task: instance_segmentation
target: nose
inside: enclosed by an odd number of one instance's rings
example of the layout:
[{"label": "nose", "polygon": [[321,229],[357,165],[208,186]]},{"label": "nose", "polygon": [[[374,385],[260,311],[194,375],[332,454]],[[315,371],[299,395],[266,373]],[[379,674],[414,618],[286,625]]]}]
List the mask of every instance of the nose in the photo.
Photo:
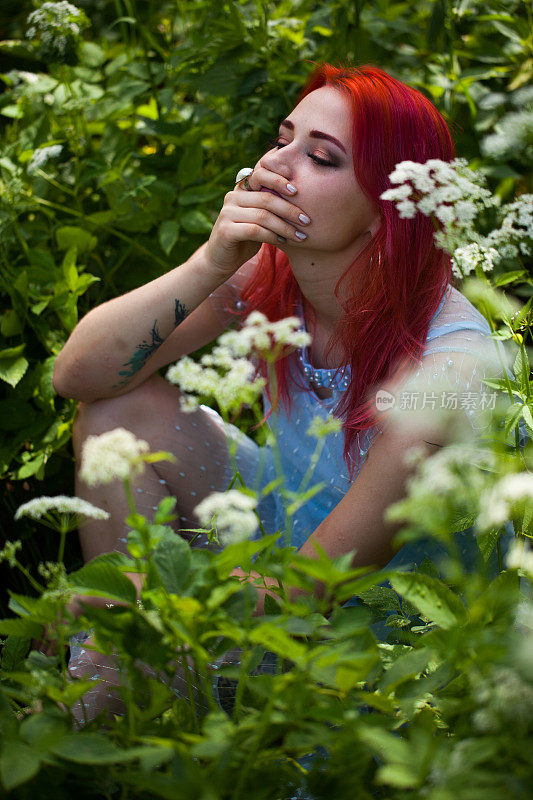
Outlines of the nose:
[{"label": "nose", "polygon": [[260,159],[258,163],[261,166],[284,177],[289,181],[292,179],[292,171],[290,154],[285,154],[287,146],[278,149],[274,148],[267,151]]}]

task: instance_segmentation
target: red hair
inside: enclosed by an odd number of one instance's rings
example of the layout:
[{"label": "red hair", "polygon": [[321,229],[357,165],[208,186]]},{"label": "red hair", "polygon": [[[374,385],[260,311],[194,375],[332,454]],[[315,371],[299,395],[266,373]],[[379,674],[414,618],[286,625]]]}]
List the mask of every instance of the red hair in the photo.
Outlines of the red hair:
[{"label": "red hair", "polygon": [[[388,176],[399,162],[409,160],[422,163],[431,158],[450,162],[455,155],[451,133],[442,115],[422,93],[406,85],[375,66],[343,67],[321,64],[310,74],[296,102],[322,86],[335,87],[347,97],[351,105],[353,122],[353,161],[355,177],[363,191],[375,204],[381,215],[381,227],[342,275],[334,290],[344,311],[328,344],[327,355],[339,344],[354,377],[333,413],[341,419],[344,436],[344,457],[351,481],[359,465],[358,433],[375,426],[379,420],[373,401],[377,385],[388,378],[399,377],[420,361],[431,320],[452,277],[450,257],[435,246],[433,220],[419,213],[412,219],[401,219],[392,201],[382,201],[379,196],[391,186]],[[291,270],[287,255],[273,245],[263,244],[259,254],[258,267],[243,290],[242,299],[246,301],[246,315],[253,310],[260,310],[272,321],[296,314],[299,302],[313,321],[313,308],[307,303]],[[289,414],[292,406],[290,381],[294,381],[289,359],[298,359],[295,352],[276,362],[278,394]],[[337,296],[342,282],[345,303]],[[296,380],[296,386],[305,391],[312,390]],[[263,362],[258,369],[266,376],[266,366]],[[359,277],[368,276],[361,287]],[[372,269],[365,269],[371,258]]]}]

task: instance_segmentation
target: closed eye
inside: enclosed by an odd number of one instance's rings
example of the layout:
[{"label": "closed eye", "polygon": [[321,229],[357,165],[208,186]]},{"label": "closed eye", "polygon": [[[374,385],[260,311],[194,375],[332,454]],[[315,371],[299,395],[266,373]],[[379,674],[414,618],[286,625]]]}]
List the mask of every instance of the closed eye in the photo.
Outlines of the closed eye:
[{"label": "closed eye", "polygon": [[[316,163],[322,166],[331,167],[336,167],[337,165],[310,152],[307,152],[307,155]],[[276,139],[269,142],[270,147],[279,149],[285,146],[287,146],[278,139]]]}]

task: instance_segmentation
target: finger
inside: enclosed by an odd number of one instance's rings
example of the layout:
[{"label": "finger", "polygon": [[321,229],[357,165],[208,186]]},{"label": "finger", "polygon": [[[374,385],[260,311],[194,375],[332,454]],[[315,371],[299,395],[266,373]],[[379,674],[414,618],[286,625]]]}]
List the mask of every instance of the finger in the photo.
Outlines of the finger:
[{"label": "finger", "polygon": [[[234,224],[238,227],[238,240],[263,243],[273,244],[278,247],[287,241],[287,237],[282,234],[278,234],[273,231],[254,222],[238,222]],[[290,242],[297,242],[301,243],[302,240],[292,234],[290,237]]]},{"label": "finger", "polygon": [[279,174],[266,169],[261,166],[256,166],[252,174],[245,178],[236,185],[240,191],[260,191],[262,187],[278,192],[281,196],[293,197],[297,192],[296,187],[285,177]]},{"label": "finger", "polygon": [[241,210],[246,208],[257,209],[263,209],[270,212],[285,221],[290,223],[296,227],[306,226],[311,223],[309,216],[298,206],[288,201],[269,192],[262,192],[229,193],[235,196],[228,196],[228,205],[226,210],[236,206]]},{"label": "finger", "polygon": [[239,208],[239,219],[235,220],[235,224],[251,224],[256,225],[286,239],[289,238],[295,241],[302,241],[308,236],[298,228],[295,228],[295,224],[279,216],[265,208]]}]

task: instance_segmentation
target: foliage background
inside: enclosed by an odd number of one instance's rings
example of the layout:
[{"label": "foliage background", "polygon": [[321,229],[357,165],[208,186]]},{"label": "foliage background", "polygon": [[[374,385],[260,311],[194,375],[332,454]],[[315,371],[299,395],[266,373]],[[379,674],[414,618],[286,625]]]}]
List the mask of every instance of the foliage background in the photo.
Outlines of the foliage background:
[{"label": "foliage background", "polygon": [[[93,306],[143,284],[181,263],[205,240],[238,167],[256,161],[315,61],[374,63],[428,94],[453,125],[458,154],[486,173],[491,188],[506,201],[531,188],[532,140],[515,139],[491,158],[482,142],[518,111],[533,71],[530,3],[519,0],[423,0],[415,4],[387,0],[293,0],[289,2],[197,0],[152,3],[129,0],[81,0],[76,5],[86,13],[91,25],[62,52],[45,51],[25,36],[27,15],[42,3],[4,0],[0,9],[0,83],[0,317],[0,531],[3,539],[23,538],[23,562],[34,564],[57,555],[57,542],[54,536],[35,536],[33,527],[12,521],[18,504],[41,494],[73,493],[73,466],[70,434],[76,403],[56,396],[51,385],[53,361],[79,319]],[[35,150],[61,144],[60,156],[30,169]],[[72,537],[66,565],[80,565],[80,551]],[[523,299],[531,295],[529,283],[513,283],[508,289]]]}]

